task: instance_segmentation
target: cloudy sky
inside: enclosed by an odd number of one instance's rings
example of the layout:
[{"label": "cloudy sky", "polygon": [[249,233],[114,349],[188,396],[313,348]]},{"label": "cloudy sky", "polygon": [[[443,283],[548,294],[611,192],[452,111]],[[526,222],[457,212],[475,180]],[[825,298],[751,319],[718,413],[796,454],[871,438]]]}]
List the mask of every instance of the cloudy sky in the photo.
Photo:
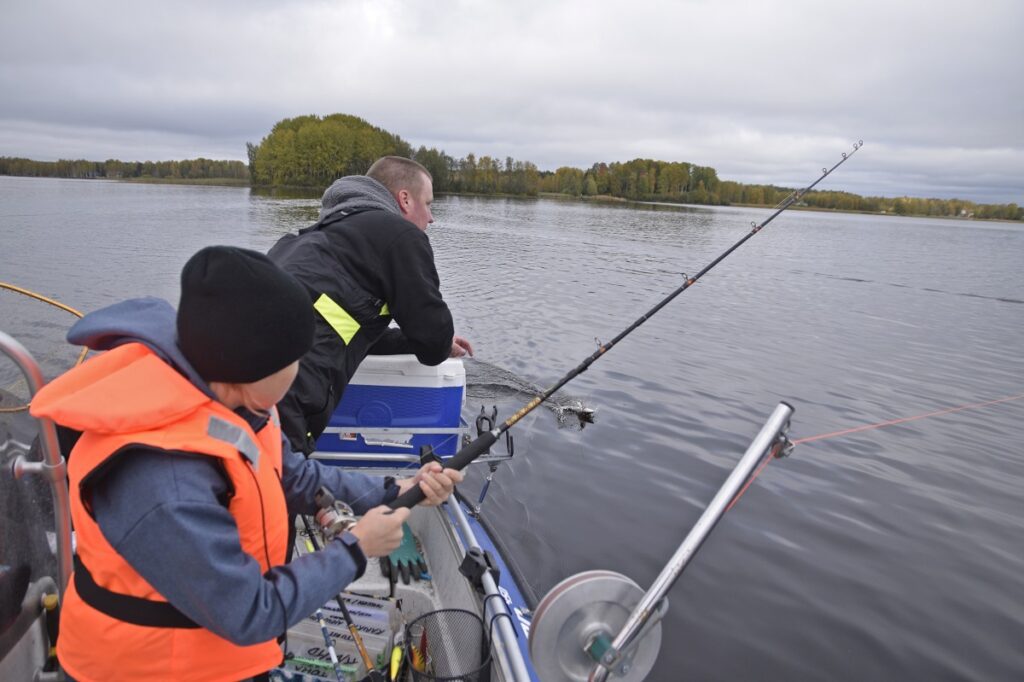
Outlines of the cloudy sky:
[{"label": "cloudy sky", "polygon": [[821,188],[889,196],[957,197],[985,202],[1024,202],[1024,1],[874,0],[831,2],[820,0],[540,1],[242,0],[110,1],[0,0],[0,156],[142,160],[206,157],[244,159],[246,141],[259,142],[282,117],[349,112],[400,135],[414,145],[436,146],[457,157],[470,153],[534,161],[542,170],[643,157],[712,165],[723,179],[804,186],[861,138],[866,147]]}]

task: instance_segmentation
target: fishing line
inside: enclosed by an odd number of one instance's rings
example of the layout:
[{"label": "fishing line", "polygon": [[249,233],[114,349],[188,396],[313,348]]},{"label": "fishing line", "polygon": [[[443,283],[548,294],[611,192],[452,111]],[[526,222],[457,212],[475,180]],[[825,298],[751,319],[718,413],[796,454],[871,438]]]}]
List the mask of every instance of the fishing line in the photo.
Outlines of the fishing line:
[{"label": "fishing line", "polygon": [[52,305],[81,318],[84,315],[79,311],[55,300],[23,288],[4,282],[0,282],[0,288],[6,289]]},{"label": "fishing line", "polygon": [[[901,424],[921,419],[943,415],[1018,400],[1024,398],[1024,394],[963,405],[908,417],[899,418],[842,430],[830,432],[791,441],[792,446],[812,442],[819,441],[860,432]],[[734,506],[765,467],[767,463],[778,456],[778,449],[782,445],[775,445],[770,456],[763,461],[728,505],[727,512]]]},{"label": "fishing line", "polygon": [[793,441],[794,445],[826,439],[903,423],[925,418],[932,417],[985,406],[1017,400],[1024,398],[1024,394],[964,405],[909,417],[901,418],[818,435],[800,439]]},{"label": "fishing line", "polygon": [[769,456],[764,457],[763,461],[759,465],[756,470],[752,473],[743,486],[737,493],[727,506],[725,511],[729,512],[772,459],[778,458],[780,449],[783,444],[777,443],[769,450]]},{"label": "fishing line", "polygon": [[[79,318],[83,318],[83,313],[58,301],[32,291],[4,282],[0,282],[0,289],[5,289],[51,305],[74,315]],[[7,413],[14,413],[29,410],[29,404],[12,408],[0,408],[0,414]],[[72,367],[76,366],[82,363],[89,351],[88,347],[83,349]]]},{"label": "fishing line", "polygon": [[[596,351],[576,367],[493,430],[483,433],[457,453],[445,464],[446,468],[460,470],[488,450],[500,436],[571,380],[589,368],[594,362],[678,296],[688,289],[707,273],[796,202],[854,154],[863,144],[862,140],[853,145],[853,151],[849,153],[843,152],[841,160],[830,168],[823,168],[822,173],[816,180],[802,190],[795,190],[775,207],[774,212],[760,224],[752,222],[752,230],[692,277],[683,274],[684,283],[668,295],[609,342],[600,344]],[[413,487],[388,505],[393,509],[413,506],[426,498],[418,487]]]}]

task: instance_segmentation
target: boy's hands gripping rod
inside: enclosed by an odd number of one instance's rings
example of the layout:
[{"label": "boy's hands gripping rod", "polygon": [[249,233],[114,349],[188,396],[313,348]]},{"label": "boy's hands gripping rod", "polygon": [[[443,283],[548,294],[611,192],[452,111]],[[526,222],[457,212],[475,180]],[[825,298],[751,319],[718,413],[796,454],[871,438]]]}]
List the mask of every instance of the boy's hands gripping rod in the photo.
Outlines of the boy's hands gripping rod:
[{"label": "boy's hands gripping rod", "polygon": [[[446,468],[460,470],[489,450],[501,435],[571,380],[588,369],[590,365],[679,295],[685,291],[719,263],[793,204],[853,155],[865,143],[861,140],[853,145],[853,151],[849,153],[844,152],[840,161],[830,168],[822,168],[822,174],[815,181],[803,189],[794,191],[775,207],[775,211],[760,224],[752,223],[752,230],[692,277],[684,276],[684,283],[668,295],[608,343],[603,344],[579,365],[561,378],[554,385],[532,400],[502,423],[490,431],[483,433],[471,443],[461,449],[445,464]],[[426,497],[418,487],[413,487],[388,504],[393,509],[413,507]]]}]

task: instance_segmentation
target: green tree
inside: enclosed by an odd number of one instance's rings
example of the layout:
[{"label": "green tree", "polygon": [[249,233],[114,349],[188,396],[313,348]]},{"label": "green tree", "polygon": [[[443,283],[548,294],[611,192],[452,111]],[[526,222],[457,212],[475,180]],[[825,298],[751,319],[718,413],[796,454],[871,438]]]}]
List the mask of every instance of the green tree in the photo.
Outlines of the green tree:
[{"label": "green tree", "polygon": [[365,173],[375,159],[388,155],[412,157],[412,147],[396,135],[372,125],[360,118],[344,114],[333,114],[325,117],[303,116],[279,121],[258,145],[251,145],[247,148],[253,185],[324,187],[340,176]]}]

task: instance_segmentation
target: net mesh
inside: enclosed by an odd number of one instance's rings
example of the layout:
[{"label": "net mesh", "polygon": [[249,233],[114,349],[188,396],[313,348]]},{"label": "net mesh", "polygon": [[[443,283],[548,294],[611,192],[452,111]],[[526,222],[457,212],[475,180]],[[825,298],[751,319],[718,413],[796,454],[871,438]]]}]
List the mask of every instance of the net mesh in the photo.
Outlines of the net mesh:
[{"label": "net mesh", "polygon": [[491,661],[488,634],[482,619],[474,612],[458,609],[442,609],[425,614],[409,624],[406,630],[406,658],[412,679],[417,682],[444,681],[489,682]]}]

